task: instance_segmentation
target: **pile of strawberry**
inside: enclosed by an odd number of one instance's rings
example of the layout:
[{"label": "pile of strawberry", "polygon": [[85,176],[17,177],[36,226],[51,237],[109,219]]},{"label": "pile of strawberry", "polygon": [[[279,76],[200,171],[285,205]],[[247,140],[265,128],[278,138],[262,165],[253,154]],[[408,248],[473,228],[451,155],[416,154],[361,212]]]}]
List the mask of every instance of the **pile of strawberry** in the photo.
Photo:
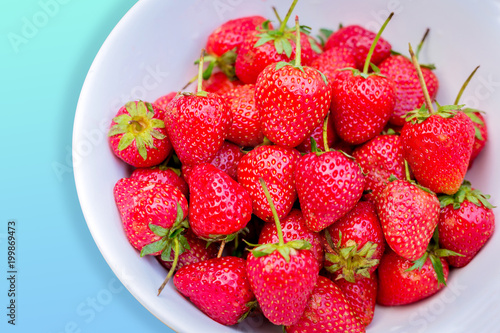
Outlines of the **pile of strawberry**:
[{"label": "pile of strawberry", "polygon": [[392,14],[377,34],[356,25],[341,27],[334,33],[323,30],[322,38],[314,39],[306,26],[286,27],[297,0],[293,2],[287,14],[277,28],[260,15],[228,21],[211,33],[198,64],[197,91],[166,94],[153,103],[132,100],[119,110],[109,132],[110,145],[117,156],[135,168],[130,177],[118,180],[113,191],[126,236],[141,256],[154,255],[169,272],[158,294],[172,276],[176,289],[213,320],[225,325],[233,325],[259,310],[272,324],[283,325],[286,332],[363,332],[373,319],[376,303],[387,306],[410,304],[434,294],[445,286],[451,267],[466,267],[494,232],[494,215],[487,197],[465,180],[467,170],[488,139],[484,113],[458,105],[465,83],[454,105],[440,106],[435,100],[439,82],[431,67],[418,64],[417,56],[422,44],[408,57],[392,51],[390,43],[380,37]]}]

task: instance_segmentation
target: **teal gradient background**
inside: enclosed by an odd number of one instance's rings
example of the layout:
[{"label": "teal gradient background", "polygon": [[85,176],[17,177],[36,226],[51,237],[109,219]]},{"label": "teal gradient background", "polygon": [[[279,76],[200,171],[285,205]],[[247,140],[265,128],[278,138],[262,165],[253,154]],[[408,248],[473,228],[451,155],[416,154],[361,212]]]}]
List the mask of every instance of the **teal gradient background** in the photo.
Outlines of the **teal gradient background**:
[{"label": "teal gradient background", "polygon": [[[2,129],[1,179],[0,240],[0,332],[172,332],[141,305],[121,284],[103,259],[88,230],[79,205],[73,177],[71,158],[71,145],[74,115],[80,91],[89,67],[105,39],[123,15],[135,4],[137,0],[1,0],[0,5],[0,68]],[[7,222],[12,219],[16,220],[17,253],[16,326],[7,324],[8,287],[7,274]]]}]

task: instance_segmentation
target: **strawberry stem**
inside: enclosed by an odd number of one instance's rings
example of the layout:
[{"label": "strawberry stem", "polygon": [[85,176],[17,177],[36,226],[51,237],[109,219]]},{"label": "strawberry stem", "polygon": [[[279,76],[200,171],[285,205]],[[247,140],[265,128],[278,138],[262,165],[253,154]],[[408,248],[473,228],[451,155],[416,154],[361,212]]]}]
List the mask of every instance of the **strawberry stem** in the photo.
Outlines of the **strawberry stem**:
[{"label": "strawberry stem", "polygon": [[426,38],[427,37],[430,30],[431,29],[427,28],[425,33],[417,47],[416,55],[417,59],[418,59],[420,51]]},{"label": "strawberry stem", "polygon": [[411,58],[411,60],[417,72],[418,78],[424,95],[425,101],[427,108],[432,115],[436,112],[433,107],[431,99],[422,73],[420,65],[410,43],[409,44],[409,51]]},{"label": "strawberry stem", "polygon": [[381,35],[387,25],[395,13],[393,11],[386,20],[378,32],[371,46],[367,55],[363,69],[363,74],[368,74],[369,64],[370,66],[370,61],[376,46]]},{"label": "strawberry stem", "polygon": [[226,243],[225,240],[221,240],[223,241],[221,242],[217,256],[217,258],[221,258],[224,248]]},{"label": "strawberry stem", "polygon": [[171,267],[169,271],[167,276],[159,288],[157,296],[159,296],[166,285],[174,273],[178,262],[180,248],[179,246],[179,242],[178,237],[174,238],[174,259]]},{"label": "strawberry stem", "polygon": [[262,187],[267,200],[269,203],[273,216],[276,225],[278,237],[279,239],[279,246],[283,246],[284,244],[283,234],[280,223],[279,218],[272,199],[269,192],[268,188],[263,178],[259,178],[259,181]]},{"label": "strawberry stem", "polygon": [[199,96],[206,96],[207,94],[206,92],[202,90],[203,73],[204,59],[205,50],[203,49],[202,49],[200,57],[197,79],[198,79],[197,86],[197,90],[196,95]]},{"label": "strawberry stem", "polygon": [[324,120],[322,133],[324,144],[325,153],[330,151],[328,144],[328,137],[327,132],[329,117],[330,113],[328,113]]},{"label": "strawberry stem", "polygon": [[299,19],[297,15],[295,19],[296,37],[296,50],[294,66],[299,67],[301,64],[301,37],[300,30]]},{"label": "strawberry stem", "polygon": [[406,159],[404,160],[405,174],[406,180],[409,182],[411,182],[411,176],[410,172],[409,165]]},{"label": "strawberry stem", "polygon": [[468,85],[470,81],[480,66],[477,66],[468,77],[464,83],[463,84],[454,102],[454,105],[458,105],[461,97],[464,91]]},{"label": "strawberry stem", "polygon": [[275,6],[272,7],[272,8],[275,15],[281,27],[282,21],[281,17],[280,17],[278,12]]},{"label": "strawberry stem", "polygon": [[281,23],[279,30],[280,33],[283,34],[286,28],[286,24],[293,11],[296,4],[297,4],[298,0],[294,0],[286,15],[284,19]]}]

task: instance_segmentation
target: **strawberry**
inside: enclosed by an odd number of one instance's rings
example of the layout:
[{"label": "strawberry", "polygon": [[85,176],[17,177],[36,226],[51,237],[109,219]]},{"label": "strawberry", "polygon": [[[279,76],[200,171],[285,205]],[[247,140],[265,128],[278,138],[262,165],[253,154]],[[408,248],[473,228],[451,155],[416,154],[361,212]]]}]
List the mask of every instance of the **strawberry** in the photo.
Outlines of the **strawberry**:
[{"label": "strawberry", "polygon": [[193,304],[212,319],[221,324],[226,325],[234,325],[244,318],[251,309],[249,306],[256,298],[253,294],[247,277],[245,260],[235,257],[223,257],[221,258],[215,258],[184,266],[178,271],[174,277],[174,284],[181,294],[190,299]]},{"label": "strawberry", "polygon": [[224,73],[219,71],[212,73],[208,79],[204,79],[202,83],[202,87],[203,91],[212,93],[216,93],[222,95],[239,86],[243,85],[243,82],[237,79],[231,79]]},{"label": "strawberry", "polygon": [[393,174],[396,178],[401,179],[405,177],[405,166],[403,156],[403,150],[399,135],[379,135],[355,149],[352,154],[361,167],[365,176],[366,181],[364,198],[375,203],[378,199],[380,192],[384,189],[388,182],[389,177]]},{"label": "strawberry", "polygon": [[[253,33],[247,34],[239,49],[235,64],[235,72],[237,77],[245,83],[250,84],[256,83],[259,74],[269,65],[282,61],[289,61],[296,58],[295,51],[295,29],[287,29],[286,24],[298,0],[294,0],[286,16],[282,21],[278,29],[274,29],[267,23],[263,23],[263,28]],[[314,59],[315,53],[308,37],[305,33],[300,33],[301,53],[303,63],[307,65]]]},{"label": "strawberry", "polygon": [[293,65],[285,62],[274,63],[266,67],[259,76],[257,80],[255,94],[256,106],[259,112],[264,135],[275,144],[291,147],[295,147],[308,138],[313,130],[322,123],[328,112],[331,99],[331,93],[324,75],[314,68],[300,65],[302,60],[298,21],[296,25],[297,35],[297,48]]},{"label": "strawberry", "polygon": [[311,132],[310,137],[305,139],[302,143],[295,147],[299,152],[304,153],[308,153],[312,152],[311,141],[311,136],[317,143],[317,147],[320,151],[325,149],[324,134],[324,128],[326,125],[326,130],[327,146],[330,147],[337,141],[337,135],[336,135],[331,117],[327,117],[326,121],[319,125]]},{"label": "strawberry", "polygon": [[337,285],[325,277],[319,276],[303,315],[297,323],[285,327],[285,332],[290,333],[322,332],[326,333],[365,332],[363,325],[356,317],[351,305]]},{"label": "strawberry", "polygon": [[225,141],[217,152],[214,158],[210,163],[220,170],[226,173],[235,180],[237,179],[237,168],[240,161],[244,154],[238,146],[229,142]]},{"label": "strawberry", "polygon": [[376,42],[377,37],[375,33],[364,28],[358,25],[350,25],[341,28],[329,36],[324,46],[325,52],[334,47],[344,47],[350,49],[356,62],[356,68],[360,70],[362,69],[368,54],[371,46],[376,45],[374,49],[371,62],[377,65],[390,55],[391,47],[390,43],[381,38]]},{"label": "strawberry", "polygon": [[474,126],[469,117],[459,110],[460,106],[453,105],[441,106],[435,111],[426,88],[418,63],[410,47],[413,62],[417,70],[426,101],[422,108],[409,112],[406,117],[407,121],[403,127],[401,134],[401,139],[403,147],[403,156],[408,163],[418,183],[436,193],[454,194],[461,185],[468,167],[474,141]]},{"label": "strawberry", "polygon": [[336,132],[341,139],[351,144],[361,144],[373,138],[380,133],[388,121],[394,109],[395,101],[395,90],[393,81],[376,73],[368,74],[369,65],[371,60],[373,62],[374,49],[380,36],[388,22],[392,17],[392,13],[383,25],[373,41],[372,46],[367,54],[362,73],[357,69],[347,69],[338,73],[332,83],[332,93],[331,114],[333,117]]},{"label": "strawberry", "polygon": [[353,158],[348,157],[343,153],[338,151],[318,152],[313,148],[313,152],[305,155],[299,161],[295,174],[295,178],[296,188],[299,200],[308,228],[317,232],[329,226],[353,208],[362,196],[365,180],[360,168]]},{"label": "strawberry", "polygon": [[243,17],[227,21],[213,31],[208,37],[205,49],[209,54],[213,54],[217,56],[221,56],[225,53],[232,50],[237,51],[247,34],[256,30],[257,27],[262,25],[267,20],[261,16],[250,16],[248,17]]},{"label": "strawberry", "polygon": [[362,278],[355,281],[357,282],[350,282],[344,279],[340,279],[334,280],[335,284],[339,287],[344,295],[347,302],[350,305],[355,316],[364,326],[368,326],[373,320],[376,302],[378,281],[377,283],[377,274],[372,274],[367,278]]},{"label": "strawberry", "polygon": [[131,179],[150,182],[167,184],[172,186],[178,188],[181,192],[187,199],[188,195],[188,186],[185,180],[180,176],[180,170],[169,167],[167,167],[163,164],[161,165],[148,168],[138,168],[134,170],[130,176]]},{"label": "strawberry", "polygon": [[233,121],[228,134],[227,140],[243,147],[254,147],[262,143],[264,138],[262,131],[260,120],[259,113],[255,105],[255,85],[251,84],[236,87],[226,92],[223,96],[228,104],[231,112]]},{"label": "strawberry", "polygon": [[146,102],[138,101],[132,101],[120,108],[116,115],[112,120],[110,129],[108,133],[109,142],[114,154],[127,163],[135,167],[147,167],[159,164],[167,158],[172,151],[172,146],[168,138],[164,123],[162,118],[163,114],[159,109]]},{"label": "strawberry", "polygon": [[164,118],[164,114],[168,104],[172,99],[176,96],[177,92],[171,92],[167,94],[162,96],[161,96],[155,100],[152,104],[155,107],[163,112],[163,116],[160,118],[162,119]]},{"label": "strawberry", "polygon": [[379,281],[377,295],[377,303],[383,305],[389,306],[410,304],[430,296],[434,294],[443,288],[448,277],[449,269],[447,262],[443,257],[434,260],[441,262],[443,280],[438,282],[438,275],[435,270],[431,257],[427,257],[420,269],[414,269],[414,264],[410,261],[396,254],[396,253],[388,249],[382,258],[378,270]]},{"label": "strawberry", "polygon": [[399,255],[411,261],[417,260],[424,255],[430,240],[437,225],[439,217],[439,201],[434,193],[431,193],[426,189],[407,180],[392,180],[383,190],[379,196],[376,206],[378,216],[388,245]]},{"label": "strawberry", "polygon": [[327,78],[329,83],[333,82],[337,73],[340,69],[349,68],[356,68],[356,62],[353,54],[351,49],[346,47],[340,46],[336,46],[330,48],[321,54],[315,59],[312,61],[310,66],[317,69],[324,74]]},{"label": "strawberry", "polygon": [[265,195],[259,183],[259,178],[263,178],[269,185],[271,195],[275,204],[279,219],[285,217],[290,211],[297,197],[295,188],[294,175],[296,168],[301,156],[295,149],[278,146],[259,146],[252,150],[247,154],[241,158],[237,169],[238,181],[247,191],[252,199],[253,214],[265,221],[272,222],[272,213],[267,202]]},{"label": "strawberry", "polygon": [[325,267],[327,271],[332,273],[338,279],[344,279],[350,282],[354,282],[364,277],[369,278],[371,274],[375,271],[384,252],[385,246],[385,241],[383,232],[375,210],[375,206],[370,202],[358,202],[354,208],[326,229],[325,234],[328,246],[327,252],[325,256]]},{"label": "strawberry", "polygon": [[442,247],[462,254],[464,256],[454,256],[447,259],[450,265],[457,267],[464,267],[472,260],[493,234],[495,227],[495,217],[492,208],[495,208],[488,201],[490,196],[482,194],[480,191],[472,188],[470,182],[465,181],[454,195],[445,195],[439,196],[442,208],[440,213],[438,226],[439,232],[439,242]]},{"label": "strawberry", "polygon": [[211,164],[203,163],[194,167],[189,178],[190,198],[189,217],[189,221],[192,231],[199,237],[212,240],[220,240],[231,239],[234,234],[242,230],[250,220],[252,212],[251,199],[246,190],[228,175]]},{"label": "strawberry", "polygon": [[198,92],[194,94],[186,93],[177,94],[167,107],[165,121],[169,138],[171,141],[175,151],[182,164],[193,166],[202,163],[211,161],[214,157],[227,136],[231,125],[231,114],[229,108],[223,98],[219,94],[205,92],[201,88],[203,61],[203,55],[199,63],[198,86]]},{"label": "strawberry", "polygon": [[[292,209],[287,216],[280,220],[280,223],[283,235],[283,241],[286,242],[301,239],[308,241],[311,245],[311,250],[321,267],[323,264],[324,254],[319,234],[310,231],[306,226],[304,217],[299,209]],[[279,240],[278,232],[274,223],[266,223],[263,227],[260,234],[258,242],[260,244],[269,244],[278,242]]]},{"label": "strawberry", "polygon": [[319,265],[314,253],[310,250],[311,244],[303,239],[284,242],[282,229],[271,197],[262,177],[260,181],[272,211],[279,239],[278,243],[268,244],[262,244],[250,251],[247,258],[247,272],[249,281],[264,316],[276,325],[292,325],[298,321],[307,305],[319,274]]}]

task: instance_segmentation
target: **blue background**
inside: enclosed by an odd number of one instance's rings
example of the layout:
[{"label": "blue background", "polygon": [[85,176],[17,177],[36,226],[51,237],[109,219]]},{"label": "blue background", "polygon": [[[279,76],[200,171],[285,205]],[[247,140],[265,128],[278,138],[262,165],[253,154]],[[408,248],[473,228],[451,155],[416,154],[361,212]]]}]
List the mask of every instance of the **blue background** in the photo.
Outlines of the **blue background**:
[{"label": "blue background", "polygon": [[[1,155],[0,264],[0,332],[171,332],[168,328],[145,309],[121,284],[103,259],[88,230],[80,208],[74,183],[71,160],[71,145],[74,115],[80,91],[89,67],[106,37],[124,14],[135,4],[135,0],[0,0],[0,75],[2,108],[1,135],[3,151]],[[7,222],[12,219],[16,220],[17,253],[16,327],[7,324],[8,287],[7,274]]]}]

